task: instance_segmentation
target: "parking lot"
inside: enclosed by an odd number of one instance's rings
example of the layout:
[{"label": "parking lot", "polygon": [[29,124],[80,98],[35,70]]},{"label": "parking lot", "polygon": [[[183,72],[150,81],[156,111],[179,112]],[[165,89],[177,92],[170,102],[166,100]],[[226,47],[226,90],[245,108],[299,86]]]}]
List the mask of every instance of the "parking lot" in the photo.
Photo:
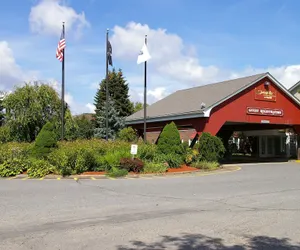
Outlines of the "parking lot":
[{"label": "parking lot", "polygon": [[185,175],[173,177],[161,177],[157,178],[102,180],[93,179],[77,180],[42,180],[2,179],[0,193],[0,249],[150,249],[300,249],[300,198],[300,163],[270,163],[262,164],[242,165],[239,171],[207,175]]}]

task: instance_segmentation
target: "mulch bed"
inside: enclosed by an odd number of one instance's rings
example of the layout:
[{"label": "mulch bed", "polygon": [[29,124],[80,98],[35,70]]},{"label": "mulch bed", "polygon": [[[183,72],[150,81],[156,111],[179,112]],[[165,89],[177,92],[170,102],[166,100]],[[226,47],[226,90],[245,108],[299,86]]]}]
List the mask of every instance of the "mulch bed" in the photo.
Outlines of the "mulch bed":
[{"label": "mulch bed", "polygon": [[[179,168],[171,168],[166,171],[166,173],[171,173],[186,172],[190,172],[200,170],[198,169],[190,166],[184,165],[183,165]],[[103,171],[101,172],[94,172],[90,171],[92,172],[85,172],[80,175],[104,175],[107,173]],[[130,172],[127,174],[132,175],[136,175],[137,173]]]},{"label": "mulch bed", "polygon": [[107,173],[103,171],[101,172],[91,171],[93,172],[85,172],[80,175],[104,175]]},{"label": "mulch bed", "polygon": [[179,168],[169,168],[167,171],[167,173],[171,173],[184,172],[188,172],[200,170],[198,169],[190,166],[184,165],[183,165]]}]

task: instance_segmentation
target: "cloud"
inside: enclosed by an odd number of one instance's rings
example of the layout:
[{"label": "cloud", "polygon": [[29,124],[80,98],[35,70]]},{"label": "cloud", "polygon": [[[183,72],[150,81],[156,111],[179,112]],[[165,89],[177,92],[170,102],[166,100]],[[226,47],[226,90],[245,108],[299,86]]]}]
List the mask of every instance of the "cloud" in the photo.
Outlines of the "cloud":
[{"label": "cloud", "polygon": [[261,68],[261,69],[249,67],[244,70],[240,72],[233,72],[231,73],[229,78],[231,79],[240,77],[247,76],[264,72],[268,72],[270,73],[281,83],[288,89],[299,81],[300,81],[300,65],[285,65],[287,66],[273,67]]},{"label": "cloud", "polygon": [[213,80],[221,74],[220,70],[214,66],[201,66],[194,47],[185,44],[180,36],[168,33],[166,29],[152,29],[147,25],[143,25],[139,23],[131,22],[124,27],[116,26],[113,29],[114,33],[111,39],[112,44],[118,44],[114,50],[114,56],[122,60],[127,60],[135,62],[144,42],[144,36],[147,35],[148,41],[148,48],[152,58],[150,64],[154,67],[155,74],[163,74],[173,80],[181,81],[189,85],[198,82],[204,82]]},{"label": "cloud", "polygon": [[[214,65],[204,66],[199,59],[195,47],[190,45],[186,44],[180,36],[168,32],[164,29],[151,29],[148,25],[132,22],[123,27],[119,26],[114,26],[111,42],[114,48],[114,57],[127,63],[132,62],[132,64],[136,64],[137,57],[143,45],[145,35],[147,35],[148,40],[148,48],[152,58],[149,62],[149,67],[151,72],[148,73],[148,84],[152,85],[152,89],[148,90],[149,101],[154,102],[164,97],[175,90],[193,86],[197,86],[205,84],[217,82],[223,80],[231,79],[263,72],[269,72],[283,84],[287,88],[291,87],[295,83],[300,80],[300,65],[288,65],[276,67],[255,68],[246,66],[244,70],[233,70],[220,68]],[[131,89],[130,93],[133,100],[143,100],[143,87],[142,75],[136,75],[132,74],[128,78]]]},{"label": "cloud", "polygon": [[7,91],[12,89],[15,85],[22,84],[25,82],[29,81],[36,80],[39,73],[38,72],[30,71],[25,72],[17,63],[15,59],[14,54],[7,41],[0,41],[0,90],[4,90]]},{"label": "cloud", "polygon": [[[70,92],[66,92],[64,98],[66,103],[69,105],[72,115],[76,115],[84,113],[95,113],[95,107],[93,104],[89,103],[84,104],[82,103],[78,103]],[[61,97],[61,84],[57,81],[54,79],[50,79],[49,81],[48,79],[48,84],[55,89],[59,96]]]},{"label": "cloud", "polygon": [[82,28],[91,26],[87,20],[86,20],[84,12],[78,14],[73,8],[63,5],[62,0],[41,0],[38,4],[32,7],[30,12],[29,19],[30,27],[32,32],[40,34],[53,35],[59,36],[61,33],[62,22],[66,22],[66,30],[76,30],[76,36],[80,36]]},{"label": "cloud", "polygon": [[91,104],[92,103],[87,103],[85,106],[87,109],[89,113],[95,113],[95,109],[96,109],[95,105]]}]

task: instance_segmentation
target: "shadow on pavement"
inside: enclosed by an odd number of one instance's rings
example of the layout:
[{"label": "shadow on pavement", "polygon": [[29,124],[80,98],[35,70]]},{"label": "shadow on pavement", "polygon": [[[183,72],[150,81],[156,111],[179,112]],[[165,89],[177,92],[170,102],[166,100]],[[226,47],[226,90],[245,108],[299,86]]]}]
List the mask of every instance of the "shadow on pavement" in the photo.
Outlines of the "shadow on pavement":
[{"label": "shadow on pavement", "polygon": [[222,239],[209,237],[199,234],[185,234],[180,237],[162,236],[161,240],[156,242],[150,243],[146,243],[139,241],[134,241],[130,243],[130,246],[118,246],[117,249],[120,250],[153,250],[164,249],[187,250],[210,249],[215,250],[219,249],[230,250],[243,250],[249,249],[256,250],[260,249],[269,250],[284,250],[291,249],[300,250],[300,244],[292,245],[289,239],[285,238],[280,239],[266,236],[245,237],[245,244],[240,245],[228,246],[225,245]]}]

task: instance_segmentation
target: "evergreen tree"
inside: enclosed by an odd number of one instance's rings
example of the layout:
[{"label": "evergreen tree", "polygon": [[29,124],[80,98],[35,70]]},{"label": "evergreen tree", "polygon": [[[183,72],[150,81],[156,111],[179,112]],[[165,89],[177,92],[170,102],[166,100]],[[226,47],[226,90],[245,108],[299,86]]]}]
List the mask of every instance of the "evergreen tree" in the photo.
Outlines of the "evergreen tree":
[{"label": "evergreen tree", "polygon": [[[119,112],[115,109],[114,105],[115,107],[114,101],[110,98],[108,102],[108,135],[109,139],[115,139],[117,135],[118,132],[125,126],[125,122],[123,117],[120,117]],[[97,110],[96,117],[96,127],[94,131],[94,136],[98,138],[106,138],[106,105],[104,105],[99,109],[101,110]]]},{"label": "evergreen tree", "polygon": [[57,147],[57,137],[54,124],[50,122],[47,122],[43,127],[37,136],[32,150],[33,156],[38,157],[36,158],[44,157],[48,154],[50,153],[53,148]]},{"label": "evergreen tree", "polygon": [[158,149],[161,153],[166,154],[179,154],[181,151],[181,145],[180,134],[175,123],[173,122],[171,122],[164,127],[158,139],[158,144],[157,142]]},{"label": "evergreen tree", "polygon": [[4,94],[0,92],[0,126],[2,126],[4,122],[4,111],[3,102]]},{"label": "evergreen tree", "polygon": [[[114,107],[121,117],[126,117],[132,114],[133,112],[133,108],[132,104],[129,99],[129,95],[128,93],[129,89],[128,84],[125,79],[121,70],[120,68],[118,72],[114,69],[108,73],[108,86],[109,94],[110,98],[114,101]],[[100,84],[100,86],[98,90],[94,99],[94,104],[95,106],[98,111],[102,108],[101,107],[105,106],[106,100],[106,79],[103,79]]]}]

